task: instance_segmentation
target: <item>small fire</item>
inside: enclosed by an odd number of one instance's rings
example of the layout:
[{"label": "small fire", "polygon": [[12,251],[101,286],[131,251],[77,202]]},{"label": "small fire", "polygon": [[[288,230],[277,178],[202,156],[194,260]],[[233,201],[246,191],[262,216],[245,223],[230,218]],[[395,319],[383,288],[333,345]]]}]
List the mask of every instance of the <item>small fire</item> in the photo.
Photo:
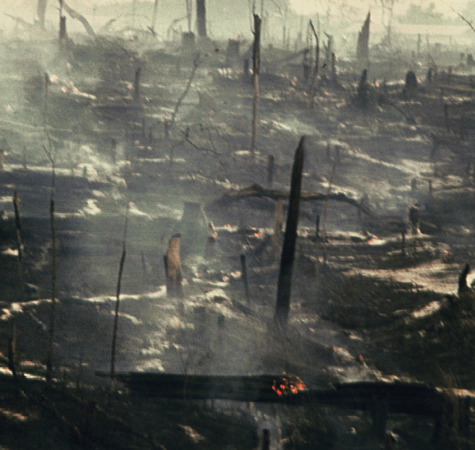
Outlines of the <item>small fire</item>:
[{"label": "small fire", "polygon": [[275,379],[272,388],[272,390],[277,393],[277,395],[281,396],[285,395],[296,394],[300,391],[303,391],[307,389],[306,385],[301,381],[299,377],[292,377],[290,378],[282,378],[280,383]]},{"label": "small fire", "polygon": [[259,238],[263,237],[262,236],[262,232],[261,231],[257,231],[259,232],[254,233],[254,237]]}]

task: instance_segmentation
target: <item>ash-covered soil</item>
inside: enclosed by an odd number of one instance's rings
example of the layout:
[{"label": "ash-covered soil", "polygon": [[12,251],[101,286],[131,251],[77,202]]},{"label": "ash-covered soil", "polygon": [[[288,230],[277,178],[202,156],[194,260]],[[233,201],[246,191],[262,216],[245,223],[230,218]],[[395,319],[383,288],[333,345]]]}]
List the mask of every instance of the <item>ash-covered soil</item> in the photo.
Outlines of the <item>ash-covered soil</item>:
[{"label": "ash-covered soil", "polygon": [[[270,48],[263,51],[264,69],[261,74],[257,150],[253,163],[250,153],[252,82],[239,65],[226,67],[225,43],[207,42],[195,48],[103,38],[90,42],[71,43],[67,54],[58,53],[57,42],[2,42],[0,88],[6,107],[0,111],[0,132],[5,160],[0,176],[1,348],[5,387],[0,394],[1,448],[256,448],[266,427],[276,448],[374,448],[370,416],[359,411],[245,405],[229,402],[206,403],[138,398],[119,384],[114,398],[107,396],[108,381],[95,375],[109,370],[120,256],[125,241],[126,255],[121,287],[116,372],[144,371],[188,375],[249,375],[290,373],[299,376],[308,388],[325,388],[337,382],[402,380],[472,390],[473,294],[469,286],[458,293],[459,273],[473,258],[473,91],[470,75],[462,66],[450,78],[443,72],[431,83],[420,82],[418,91],[408,98],[400,81],[410,64],[390,69],[376,63],[364,105],[356,94],[360,75],[350,62],[339,61],[338,84],[329,81],[328,69],[322,68],[315,97],[309,108],[308,87],[299,64],[282,63],[282,52]],[[302,201],[294,271],[289,329],[286,335],[276,334],[273,324],[281,243],[274,235],[275,201],[265,195],[218,202],[222,195],[254,184],[288,192],[294,151],[301,135],[307,138],[302,190],[322,194],[320,201]],[[400,448],[429,448],[434,425],[428,418],[390,417],[387,428],[398,435]],[[171,235],[182,233],[183,300],[167,297],[163,257]],[[51,313],[53,236],[50,213],[51,198],[54,202],[56,260],[56,315],[54,343],[55,389],[43,392]],[[8,346],[15,325],[17,371],[40,379],[22,379],[18,388],[11,385]],[[18,191],[22,262],[19,276],[17,235],[12,192]],[[408,232],[408,205],[419,202],[419,231]],[[183,214],[191,201],[204,208],[190,223]],[[217,238],[206,250],[207,222],[213,222]],[[247,299],[240,256],[245,255],[249,292]],[[272,180],[268,171],[270,154],[274,157]],[[421,79],[429,67],[422,66],[417,74]],[[327,200],[337,192],[341,201]]]}]

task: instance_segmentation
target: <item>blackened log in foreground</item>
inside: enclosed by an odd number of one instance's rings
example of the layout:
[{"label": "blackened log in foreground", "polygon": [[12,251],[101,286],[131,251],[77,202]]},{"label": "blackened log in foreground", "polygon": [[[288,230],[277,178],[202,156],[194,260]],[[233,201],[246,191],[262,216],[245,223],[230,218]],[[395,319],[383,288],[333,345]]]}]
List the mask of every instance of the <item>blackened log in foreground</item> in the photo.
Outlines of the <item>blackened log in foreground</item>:
[{"label": "blackened log in foreground", "polygon": [[[195,400],[210,399],[220,399],[247,402],[257,402],[280,403],[298,406],[312,404],[318,406],[372,411],[376,402],[385,402],[389,413],[436,416],[441,413],[445,396],[449,393],[458,398],[466,398],[474,395],[474,392],[435,388],[421,383],[359,382],[333,384],[331,389],[313,390],[306,390],[305,386],[299,378],[292,375],[222,376],[163,374],[142,372],[117,374],[115,378],[125,384],[130,391],[152,397]],[[106,372],[95,372],[98,377],[110,377]]]},{"label": "blackened log in foreground", "polygon": [[300,206],[301,188],[302,175],[304,159],[304,137],[302,137],[295,154],[294,162],[292,170],[290,198],[285,232],[279,273],[275,316],[276,324],[283,329],[286,329],[287,325],[290,306],[291,289],[293,266],[298,226]]},{"label": "blackened log in foreground", "polygon": [[[256,183],[249,186],[238,190],[230,190],[208,205],[211,208],[213,204],[220,205],[226,205],[231,201],[236,201],[247,198],[256,197],[266,197],[274,200],[283,199],[288,199],[290,195],[289,192],[281,191],[273,189],[266,189]],[[357,208],[366,214],[371,215],[370,211],[368,207],[342,193],[331,193],[330,195],[317,193],[301,192],[300,197],[300,201],[326,201],[327,199],[335,201],[345,202]]]}]

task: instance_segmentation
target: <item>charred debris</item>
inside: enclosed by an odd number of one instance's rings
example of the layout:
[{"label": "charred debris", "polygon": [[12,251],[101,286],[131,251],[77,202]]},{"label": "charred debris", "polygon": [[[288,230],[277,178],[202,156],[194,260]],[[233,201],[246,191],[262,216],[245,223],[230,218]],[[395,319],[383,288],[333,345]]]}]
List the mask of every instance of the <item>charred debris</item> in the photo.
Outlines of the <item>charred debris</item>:
[{"label": "charred debris", "polygon": [[[399,43],[395,34],[377,44],[368,13],[349,50],[337,47],[339,37],[325,32],[319,18],[300,22],[300,29],[292,30],[284,12],[282,46],[272,39],[264,6],[250,15],[251,34],[225,40],[212,40],[205,1],[186,2],[187,16],[173,21],[165,38],[159,33],[159,1],[153,2],[153,13],[145,29],[114,29],[115,18],[96,31],[92,20],[59,0],[59,33],[52,36],[45,26],[47,1],[39,1],[35,25],[16,17],[17,35],[0,39],[0,90],[4,107],[0,112],[0,294],[2,326],[0,330],[2,448],[87,448],[232,449],[267,448],[300,449],[325,448],[473,448],[471,402],[475,387],[473,352],[475,313],[470,268],[473,264],[474,210],[475,62],[464,46],[421,45],[421,36]],[[83,34],[68,32],[72,19],[83,26]],[[193,34],[191,15],[197,16],[197,35]],[[177,24],[189,23],[184,33]]]}]

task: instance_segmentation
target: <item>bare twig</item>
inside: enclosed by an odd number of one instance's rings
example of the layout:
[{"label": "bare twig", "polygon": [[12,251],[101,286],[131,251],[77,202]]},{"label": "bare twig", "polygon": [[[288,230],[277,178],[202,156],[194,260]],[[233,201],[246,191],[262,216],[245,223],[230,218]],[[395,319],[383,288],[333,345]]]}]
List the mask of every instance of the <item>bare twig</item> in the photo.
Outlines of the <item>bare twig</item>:
[{"label": "bare twig", "polygon": [[471,22],[468,21],[461,13],[456,10],[450,5],[443,0],[439,0],[448,7],[454,12],[464,21],[469,25],[471,29],[475,32],[475,29]]},{"label": "bare twig", "polygon": [[193,68],[191,73],[187,84],[185,89],[182,94],[177,101],[171,119],[166,126],[167,132],[168,134],[174,125],[177,114],[182,103],[186,97],[190,89],[197,70],[199,65],[200,59],[200,55],[198,54],[193,62]]}]

